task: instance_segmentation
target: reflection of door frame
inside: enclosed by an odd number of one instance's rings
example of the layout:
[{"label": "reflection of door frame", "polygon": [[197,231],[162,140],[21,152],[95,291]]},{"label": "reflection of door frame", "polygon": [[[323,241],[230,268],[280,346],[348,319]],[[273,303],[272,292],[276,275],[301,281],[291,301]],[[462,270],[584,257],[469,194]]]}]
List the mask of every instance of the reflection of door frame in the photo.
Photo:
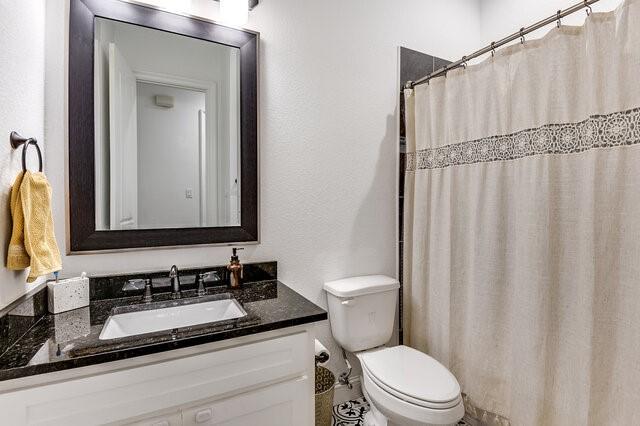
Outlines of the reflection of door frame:
[{"label": "reflection of door frame", "polygon": [[110,210],[110,230],[136,229],[138,224],[137,143],[137,84],[136,77],[125,58],[114,43],[109,43],[109,142]]},{"label": "reflection of door frame", "polygon": [[94,70],[95,74],[94,83],[94,112],[95,134],[94,150],[95,156],[95,198],[96,230],[110,230],[110,176],[109,151],[110,147],[109,132],[109,106],[108,101],[109,83],[108,52],[103,53],[103,46],[97,38],[94,42]]},{"label": "reflection of door frame", "polygon": [[[153,72],[134,71],[137,82],[155,84],[203,92],[205,96],[205,112],[206,122],[205,129],[206,139],[200,138],[199,142],[200,152],[199,170],[200,194],[200,204],[199,209],[201,226],[207,226],[207,223],[218,223],[218,198],[217,190],[213,191],[209,197],[207,187],[217,188],[217,173],[207,173],[207,164],[217,164],[218,129],[218,103],[217,82],[213,81],[200,80]],[[197,133],[201,134],[200,126]],[[198,118],[200,124],[200,114]]]},{"label": "reflection of door frame", "polygon": [[198,126],[199,148],[199,184],[200,198],[199,196],[200,204],[200,227],[207,227],[207,190],[206,175],[207,161],[206,157],[207,133],[207,117],[206,110],[198,110]]}]

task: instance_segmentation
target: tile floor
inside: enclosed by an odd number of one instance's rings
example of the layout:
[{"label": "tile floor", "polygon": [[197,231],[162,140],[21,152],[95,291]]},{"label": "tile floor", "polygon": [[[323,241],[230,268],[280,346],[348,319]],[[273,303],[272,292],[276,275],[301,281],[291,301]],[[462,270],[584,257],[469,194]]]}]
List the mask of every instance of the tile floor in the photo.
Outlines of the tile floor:
[{"label": "tile floor", "polygon": [[[369,409],[369,405],[365,398],[359,398],[359,399],[348,401],[337,405],[333,407],[333,415],[332,426],[362,426],[364,416]],[[457,424],[460,425],[468,425],[468,423],[462,421]]]},{"label": "tile floor", "polygon": [[353,425],[362,426],[365,413],[369,410],[369,405],[365,398],[363,397],[358,399],[345,402],[334,406],[333,409],[333,415],[332,426],[349,426]]}]

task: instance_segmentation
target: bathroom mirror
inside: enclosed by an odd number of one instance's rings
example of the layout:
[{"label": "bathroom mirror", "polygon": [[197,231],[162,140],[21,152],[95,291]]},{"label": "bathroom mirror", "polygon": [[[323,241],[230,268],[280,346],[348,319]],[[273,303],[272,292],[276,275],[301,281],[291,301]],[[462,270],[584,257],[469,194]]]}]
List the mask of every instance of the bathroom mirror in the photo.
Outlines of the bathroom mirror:
[{"label": "bathroom mirror", "polygon": [[131,248],[257,241],[257,56],[258,34],[118,0],[71,0],[69,34],[69,244],[71,252]]}]

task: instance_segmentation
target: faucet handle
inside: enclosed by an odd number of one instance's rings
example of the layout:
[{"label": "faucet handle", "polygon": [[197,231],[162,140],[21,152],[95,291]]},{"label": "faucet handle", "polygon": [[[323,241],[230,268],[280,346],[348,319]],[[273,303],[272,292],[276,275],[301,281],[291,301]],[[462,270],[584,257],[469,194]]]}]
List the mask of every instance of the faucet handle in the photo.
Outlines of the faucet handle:
[{"label": "faucet handle", "polygon": [[197,286],[197,295],[199,296],[203,296],[207,293],[204,287],[204,274],[200,273],[197,273],[195,279]]},{"label": "faucet handle", "polygon": [[145,293],[143,299],[144,303],[148,303],[152,302],[153,298],[152,293],[152,283],[151,279],[146,279],[145,282]]},{"label": "faucet handle", "polygon": [[197,292],[198,296],[203,296],[206,294],[206,290],[204,286],[205,281],[209,280],[214,282],[221,281],[221,279],[217,271],[207,271],[209,272],[197,273],[196,276]]}]

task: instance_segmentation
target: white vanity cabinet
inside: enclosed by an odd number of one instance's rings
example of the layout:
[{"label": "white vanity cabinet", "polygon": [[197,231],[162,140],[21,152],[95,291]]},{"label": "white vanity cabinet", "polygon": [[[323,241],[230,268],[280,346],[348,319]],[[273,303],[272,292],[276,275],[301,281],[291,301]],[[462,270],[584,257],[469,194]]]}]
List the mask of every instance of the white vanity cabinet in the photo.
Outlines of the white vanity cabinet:
[{"label": "white vanity cabinet", "polygon": [[310,325],[290,328],[113,362],[10,381],[23,387],[15,389],[6,389],[13,383],[2,383],[0,390],[0,424],[13,426],[28,425],[83,426],[100,424],[150,426],[204,425],[251,426],[301,426],[314,424],[314,376],[313,331]]}]

